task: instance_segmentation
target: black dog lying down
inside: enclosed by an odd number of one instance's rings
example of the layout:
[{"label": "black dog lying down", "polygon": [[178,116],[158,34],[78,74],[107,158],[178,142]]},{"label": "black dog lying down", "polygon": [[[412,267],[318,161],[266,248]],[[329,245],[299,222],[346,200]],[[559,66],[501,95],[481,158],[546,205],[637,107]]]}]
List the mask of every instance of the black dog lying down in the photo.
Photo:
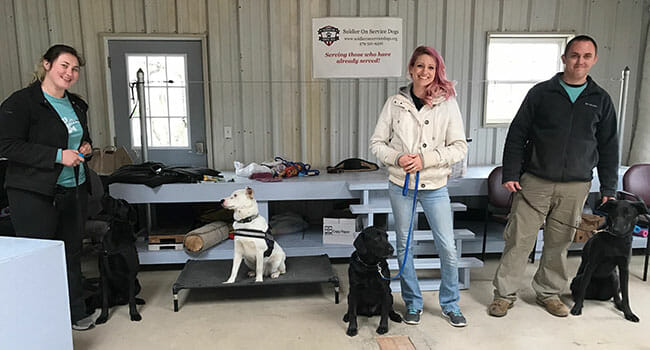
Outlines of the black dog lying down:
[{"label": "black dog lying down", "polygon": [[393,299],[390,287],[390,281],[382,279],[382,275],[386,278],[391,278],[386,258],[392,256],[394,249],[388,241],[387,233],[383,230],[375,227],[369,227],[360,232],[354,242],[355,252],[353,252],[348,270],[349,278],[348,310],[343,318],[343,322],[350,322],[347,331],[347,336],[356,336],[358,331],[357,315],[368,316],[381,315],[380,324],[376,331],[379,335],[388,332],[388,317],[395,322],[402,322],[402,317],[393,310]]},{"label": "black dog lying down", "polygon": [[[584,246],[582,254],[582,260],[577,273],[571,284],[572,295],[575,303],[570,313],[574,315],[580,315],[584,299],[607,300],[613,298],[617,309],[623,311],[626,320],[638,322],[639,318],[630,310],[628,285],[629,275],[629,264],[632,250],[633,230],[639,215],[647,213],[647,208],[642,201],[633,202],[626,200],[609,200],[599,208],[607,213],[606,227],[590,238]],[[614,269],[618,266],[618,275]]]}]

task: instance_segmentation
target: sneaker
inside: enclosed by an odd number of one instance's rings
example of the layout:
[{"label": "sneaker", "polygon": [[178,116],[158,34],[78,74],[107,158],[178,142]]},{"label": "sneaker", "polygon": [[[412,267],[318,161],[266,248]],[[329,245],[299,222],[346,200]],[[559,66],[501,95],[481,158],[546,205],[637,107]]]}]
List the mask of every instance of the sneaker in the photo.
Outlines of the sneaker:
[{"label": "sneaker", "polygon": [[412,325],[416,325],[420,323],[420,316],[422,312],[421,310],[412,309],[408,309],[407,313],[406,314],[403,318],[404,322],[407,324]]},{"label": "sneaker", "polygon": [[467,323],[466,319],[460,311],[451,311],[445,312],[443,311],[442,315],[446,318],[451,325],[455,327],[463,327],[467,325]]},{"label": "sneaker", "polygon": [[542,306],[551,314],[558,317],[567,317],[569,312],[568,308],[563,302],[558,299],[552,297],[543,300],[537,299],[536,300],[537,303]]},{"label": "sneaker", "polygon": [[91,329],[95,326],[95,321],[101,311],[101,309],[97,309],[94,313],[72,323],[72,329],[75,330],[79,331],[83,331]]}]

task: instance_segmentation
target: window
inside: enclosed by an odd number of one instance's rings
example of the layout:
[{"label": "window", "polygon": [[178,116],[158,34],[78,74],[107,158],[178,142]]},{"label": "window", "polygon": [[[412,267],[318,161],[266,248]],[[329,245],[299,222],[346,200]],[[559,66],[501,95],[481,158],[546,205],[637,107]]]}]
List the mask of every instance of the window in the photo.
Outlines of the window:
[{"label": "window", "polygon": [[549,79],[563,68],[561,57],[567,42],[574,35],[566,33],[503,33],[488,33],[486,64],[486,80],[484,118],[484,127],[500,127],[507,126],[513,119],[528,90],[537,83]]},{"label": "window", "polygon": [[[145,86],[146,104],[148,116],[147,121],[148,142],[150,148],[189,148],[189,134],[188,117],[186,57],[182,55],[153,55],[127,54],[127,63],[128,81],[133,82],[137,80],[137,71],[142,68],[145,76]],[[141,147],[139,110],[136,106],[137,96],[130,99],[130,108],[135,110],[130,121],[132,140],[132,146]],[[132,93],[136,94],[135,88]]]}]

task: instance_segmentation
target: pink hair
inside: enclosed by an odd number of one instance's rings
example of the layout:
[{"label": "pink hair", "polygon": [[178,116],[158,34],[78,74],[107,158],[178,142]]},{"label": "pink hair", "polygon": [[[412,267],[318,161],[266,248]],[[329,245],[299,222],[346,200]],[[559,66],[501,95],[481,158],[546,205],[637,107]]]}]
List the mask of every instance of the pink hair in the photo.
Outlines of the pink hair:
[{"label": "pink hair", "polygon": [[427,46],[419,46],[414,51],[409,62],[409,69],[413,67],[418,57],[424,54],[431,56],[436,62],[436,70],[433,82],[426,88],[427,95],[424,100],[428,105],[432,104],[434,97],[440,96],[444,96],[445,100],[449,99],[451,97],[456,95],[453,82],[449,81],[446,77],[444,61],[442,57],[434,48]]}]

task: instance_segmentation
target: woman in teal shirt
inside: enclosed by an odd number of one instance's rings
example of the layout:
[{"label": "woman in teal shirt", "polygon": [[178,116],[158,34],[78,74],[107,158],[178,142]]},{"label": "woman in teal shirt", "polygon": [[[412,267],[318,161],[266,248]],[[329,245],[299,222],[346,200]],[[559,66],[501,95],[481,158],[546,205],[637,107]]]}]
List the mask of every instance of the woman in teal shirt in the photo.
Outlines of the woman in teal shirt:
[{"label": "woman in teal shirt", "polygon": [[92,148],[87,126],[87,104],[78,96],[67,91],[77,82],[83,60],[74,48],[64,45],[54,45],[48,49],[40,61],[32,84],[14,93],[0,105],[0,155],[9,159],[5,181],[13,225],[17,236],[22,237],[63,240],[65,245],[72,328],[79,330],[90,329],[95,321],[87,314],[82,295],[81,257],[82,235],[88,191],[86,180],[87,169],[84,164],[85,156],[91,154]]}]

